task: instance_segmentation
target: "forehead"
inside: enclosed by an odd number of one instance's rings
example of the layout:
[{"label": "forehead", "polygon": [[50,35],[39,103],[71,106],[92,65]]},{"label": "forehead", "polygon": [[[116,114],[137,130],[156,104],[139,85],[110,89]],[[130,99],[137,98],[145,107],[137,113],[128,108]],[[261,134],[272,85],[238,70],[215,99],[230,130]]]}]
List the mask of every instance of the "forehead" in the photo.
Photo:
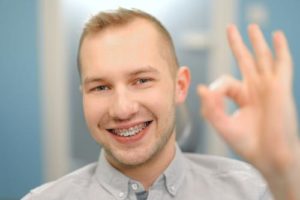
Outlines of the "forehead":
[{"label": "forehead", "polygon": [[162,39],[162,34],[158,32],[157,28],[150,22],[144,19],[136,19],[131,22],[125,24],[117,25],[112,25],[100,31],[87,34],[83,41],[81,52],[85,52],[85,47],[92,47],[91,42],[96,46],[104,48],[112,48],[117,46],[121,47],[121,45],[125,45],[129,47],[130,46],[139,47],[137,46],[158,47],[159,43],[161,43]]},{"label": "forehead", "polygon": [[83,41],[80,54],[82,69],[82,76],[85,76],[89,72],[99,68],[103,70],[108,69],[112,70],[115,69],[121,72],[126,69],[130,69],[130,66],[158,66],[162,67],[169,64],[162,55],[163,41],[160,34],[152,24],[146,20],[138,19],[126,25],[118,27],[110,27],[99,33],[91,34],[87,35]]}]

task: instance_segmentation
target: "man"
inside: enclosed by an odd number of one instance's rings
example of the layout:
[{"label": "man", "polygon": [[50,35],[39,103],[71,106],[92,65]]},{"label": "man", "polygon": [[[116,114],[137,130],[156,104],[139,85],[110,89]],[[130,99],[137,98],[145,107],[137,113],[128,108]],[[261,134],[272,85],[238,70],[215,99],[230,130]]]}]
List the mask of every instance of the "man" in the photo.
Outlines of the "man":
[{"label": "man", "polygon": [[[175,107],[185,101],[190,81],[190,73],[187,67],[179,67],[170,35],[156,19],[144,12],[136,10],[119,9],[113,12],[104,12],[92,17],[85,27],[81,38],[78,56],[85,119],[92,136],[103,148],[98,163],[89,165],[52,183],[47,184],[32,191],[24,199],[62,200],[77,199],[139,199],[231,199],[272,199],[267,187],[251,167],[243,163],[224,158],[183,154],[175,143]],[[229,43],[241,70],[243,77],[242,81],[236,80],[229,76],[222,77],[209,87],[200,85],[198,91],[203,103],[202,111],[207,120],[214,126],[229,145],[239,154],[257,168],[264,177],[275,200],[300,200],[300,195],[298,188],[300,184],[300,147],[297,135],[298,130],[296,114],[291,90],[292,70],[292,63],[285,38],[282,32],[274,32],[275,57],[270,51],[257,25],[249,25],[249,36],[254,49],[253,56],[245,46],[235,26],[230,24],[227,31]],[[223,99],[228,96],[239,105],[239,110],[231,116],[227,115],[224,110]]]}]

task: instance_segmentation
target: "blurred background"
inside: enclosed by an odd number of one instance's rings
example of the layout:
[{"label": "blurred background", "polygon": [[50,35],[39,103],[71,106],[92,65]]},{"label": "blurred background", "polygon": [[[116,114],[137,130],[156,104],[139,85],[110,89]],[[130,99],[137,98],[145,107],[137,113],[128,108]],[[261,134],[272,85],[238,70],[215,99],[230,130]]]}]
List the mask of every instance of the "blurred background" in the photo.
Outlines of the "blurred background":
[{"label": "blurred background", "polygon": [[[295,0],[191,0],[187,1],[173,0],[148,1],[144,0],[137,1],[129,0],[116,1],[92,0],[0,0],[0,200],[14,200],[19,199],[33,188],[47,181],[53,180],[98,158],[99,146],[90,137],[83,118],[79,85],[79,78],[76,67],[76,56],[78,42],[84,22],[91,16],[99,11],[120,7],[142,9],[156,16],[169,30],[174,40],[180,64],[190,66],[192,73],[192,83],[186,106],[178,109],[179,142],[186,151],[190,151],[235,157],[235,156],[208,125],[204,123],[198,113],[199,101],[195,93],[196,85],[200,83],[209,83],[223,73],[239,74],[228,48],[225,35],[225,28],[230,23],[237,23],[245,37],[247,24],[254,22],[260,24],[264,31],[270,43],[272,30],[283,29],[286,33],[294,56],[295,72],[294,91],[299,112],[300,105],[300,57],[296,55],[300,54],[300,27],[297,23],[300,19],[300,2]],[[193,145],[189,142],[192,137]]]}]

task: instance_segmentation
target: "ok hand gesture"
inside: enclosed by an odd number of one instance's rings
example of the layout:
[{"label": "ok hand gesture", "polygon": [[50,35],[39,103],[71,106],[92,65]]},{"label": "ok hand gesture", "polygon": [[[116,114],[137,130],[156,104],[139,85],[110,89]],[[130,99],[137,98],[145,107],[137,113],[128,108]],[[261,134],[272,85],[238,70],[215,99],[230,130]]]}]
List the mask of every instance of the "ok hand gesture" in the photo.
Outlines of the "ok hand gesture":
[{"label": "ok hand gesture", "polygon": [[[273,36],[274,55],[267,44],[261,31],[257,25],[253,24],[248,27],[249,38],[253,47],[253,55],[245,45],[237,29],[234,25],[229,26],[227,32],[229,44],[239,66],[243,80],[237,80],[229,76],[223,76],[215,82],[209,87],[201,85],[198,88],[198,92],[202,99],[202,112],[204,116],[215,128],[229,145],[240,155],[246,160],[255,166],[263,175],[267,181],[276,199],[300,199],[300,146],[298,136],[297,114],[292,93],[292,71],[293,65],[287,42],[283,32],[279,31],[275,32]],[[231,115],[225,112],[224,100],[225,96],[231,99],[240,107],[237,111]]]}]

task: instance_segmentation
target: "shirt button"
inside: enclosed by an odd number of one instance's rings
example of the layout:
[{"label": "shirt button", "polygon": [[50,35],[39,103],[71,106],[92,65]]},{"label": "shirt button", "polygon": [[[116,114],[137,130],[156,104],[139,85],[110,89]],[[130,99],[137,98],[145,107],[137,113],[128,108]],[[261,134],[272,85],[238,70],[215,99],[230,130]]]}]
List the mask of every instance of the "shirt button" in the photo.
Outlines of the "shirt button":
[{"label": "shirt button", "polygon": [[120,192],[119,195],[120,198],[123,198],[124,197],[124,193],[122,192]]},{"label": "shirt button", "polygon": [[171,186],[170,189],[172,192],[175,192],[175,186]]},{"label": "shirt button", "polygon": [[137,190],[138,189],[138,185],[135,183],[134,182],[131,186],[133,190]]}]

